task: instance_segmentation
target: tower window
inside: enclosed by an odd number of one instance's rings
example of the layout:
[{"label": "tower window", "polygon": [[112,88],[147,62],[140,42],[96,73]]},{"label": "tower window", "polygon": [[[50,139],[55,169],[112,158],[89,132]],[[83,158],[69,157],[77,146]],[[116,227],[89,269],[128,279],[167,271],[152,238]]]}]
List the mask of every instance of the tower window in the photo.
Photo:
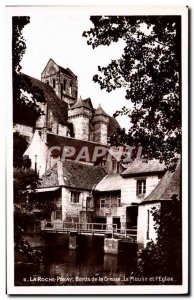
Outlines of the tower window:
[{"label": "tower window", "polygon": [[53,79],[53,88],[55,88],[56,84],[55,79]]},{"label": "tower window", "polygon": [[66,85],[67,83],[65,79],[64,78],[63,85],[63,90],[66,91]]},{"label": "tower window", "polygon": [[69,92],[71,95],[72,93],[72,83],[70,83]]},{"label": "tower window", "polygon": [[47,79],[46,83],[49,85],[49,81]]}]

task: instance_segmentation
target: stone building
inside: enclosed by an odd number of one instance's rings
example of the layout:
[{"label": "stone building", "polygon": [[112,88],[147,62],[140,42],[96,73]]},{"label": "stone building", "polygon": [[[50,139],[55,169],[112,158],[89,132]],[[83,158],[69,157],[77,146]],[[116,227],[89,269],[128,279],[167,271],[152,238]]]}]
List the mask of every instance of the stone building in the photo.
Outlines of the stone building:
[{"label": "stone building", "polygon": [[174,172],[167,171],[165,174],[148,196],[143,199],[139,205],[138,210],[137,238],[137,241],[139,245],[139,248],[145,248],[148,242],[152,241],[156,241],[157,235],[155,228],[155,223],[153,219],[152,210],[154,208],[161,210],[167,206],[170,212],[171,208],[170,205],[173,199],[176,199],[177,201],[181,201],[181,164],[179,160],[176,168]]},{"label": "stone building", "polygon": [[[160,180],[164,173],[164,165],[155,160],[145,163],[138,161],[133,162],[121,175],[117,173],[108,175],[104,167],[84,163],[70,160],[67,160],[63,162],[59,161],[48,170],[42,178],[40,187],[38,193],[42,199],[44,194],[49,192],[53,193],[53,203],[58,203],[57,214],[54,210],[50,220],[46,221],[56,222],[60,221],[65,222],[73,221],[83,223],[89,222],[100,223],[109,226],[116,224],[118,229],[129,229],[137,227],[138,209],[138,204],[152,192]],[[56,200],[53,189],[60,189],[60,199]]]},{"label": "stone building", "polygon": [[19,132],[26,137],[29,142],[31,141],[35,130],[39,130],[43,138],[45,138],[47,133],[52,133],[59,136],[68,137],[73,137],[80,140],[91,141],[107,145],[109,136],[115,133],[119,125],[115,118],[111,117],[103,110],[101,106],[95,109],[90,98],[85,99],[79,98],[78,100],[78,77],[68,68],[64,68],[58,65],[51,59],[50,59],[43,71],[41,75],[41,81],[28,75],[23,74],[23,79],[29,87],[31,91],[30,97],[36,96],[40,101],[40,107],[42,114],[36,122],[35,126],[28,124],[14,124],[14,130]]},{"label": "stone building", "polygon": [[51,214],[51,218],[47,221],[60,224],[60,222],[72,222],[91,223],[95,221],[94,199],[92,192],[95,187],[100,180],[106,175],[104,168],[66,160],[65,162],[58,161],[54,166],[49,169],[45,175],[43,175],[39,189],[37,189],[37,196],[39,200],[44,201],[50,201],[53,205],[53,210]]},{"label": "stone building", "polygon": [[103,178],[101,182],[99,182],[95,189],[95,210],[96,218],[103,223],[110,223],[117,224],[117,228],[126,229],[132,228],[136,228],[137,226],[138,206],[144,198],[146,198],[153,190],[156,186],[160,180],[164,173],[164,164],[160,164],[157,160],[153,160],[148,162],[136,161],[131,162],[126,170],[120,174],[118,173],[108,175]]},{"label": "stone building", "polygon": [[78,94],[78,79],[76,75],[68,68],[64,68],[58,65],[51,59],[50,59],[41,74],[41,81],[51,86],[55,92],[59,99],[64,101],[70,105],[74,105],[77,100]]}]

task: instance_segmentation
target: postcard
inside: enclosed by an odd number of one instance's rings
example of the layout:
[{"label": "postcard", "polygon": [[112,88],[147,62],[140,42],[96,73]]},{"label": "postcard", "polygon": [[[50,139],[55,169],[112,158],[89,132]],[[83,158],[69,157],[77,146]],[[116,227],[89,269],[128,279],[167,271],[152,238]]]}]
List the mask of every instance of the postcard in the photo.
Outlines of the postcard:
[{"label": "postcard", "polygon": [[27,294],[52,295],[109,295],[188,294],[188,129],[188,7],[180,6],[76,6],[6,6],[7,116],[7,289],[9,295]]}]

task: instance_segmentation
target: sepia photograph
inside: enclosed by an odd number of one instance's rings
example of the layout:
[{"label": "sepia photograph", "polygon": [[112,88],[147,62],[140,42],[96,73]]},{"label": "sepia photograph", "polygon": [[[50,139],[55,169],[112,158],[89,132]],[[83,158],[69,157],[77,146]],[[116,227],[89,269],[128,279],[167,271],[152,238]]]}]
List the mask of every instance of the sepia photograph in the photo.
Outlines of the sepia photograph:
[{"label": "sepia photograph", "polygon": [[187,154],[188,144],[188,7],[132,7],[30,6],[6,7],[10,49],[10,96],[8,108],[9,134],[6,142],[10,148],[8,159],[11,165],[8,172],[9,188],[7,195],[8,280],[7,285],[9,294],[121,294],[188,294],[188,158]]}]

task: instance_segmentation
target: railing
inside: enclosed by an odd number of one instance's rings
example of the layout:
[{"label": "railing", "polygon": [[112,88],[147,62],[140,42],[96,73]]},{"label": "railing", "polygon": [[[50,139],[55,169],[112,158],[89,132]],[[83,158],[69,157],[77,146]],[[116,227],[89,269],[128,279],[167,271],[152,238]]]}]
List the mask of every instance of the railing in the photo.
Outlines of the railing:
[{"label": "railing", "polygon": [[111,234],[113,238],[124,238],[129,241],[136,242],[137,236],[137,229],[119,229],[117,228],[117,224],[94,223],[75,223],[58,221],[50,222],[42,221],[41,224],[41,229],[45,231],[57,232],[61,232],[68,233],[74,231],[78,233],[107,234]]},{"label": "railing", "polygon": [[117,225],[115,224],[94,223],[76,223],[55,221],[53,222],[48,222],[42,221],[41,224],[41,229],[44,230],[55,230],[68,231],[87,232],[109,232],[116,231],[117,229]]}]

